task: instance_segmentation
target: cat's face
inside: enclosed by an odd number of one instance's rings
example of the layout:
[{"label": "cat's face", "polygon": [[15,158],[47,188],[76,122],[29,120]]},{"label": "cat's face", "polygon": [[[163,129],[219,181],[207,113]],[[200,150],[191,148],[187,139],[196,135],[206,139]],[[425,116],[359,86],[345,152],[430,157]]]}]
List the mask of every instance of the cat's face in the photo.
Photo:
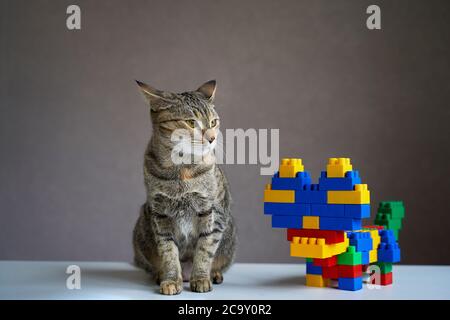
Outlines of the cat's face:
[{"label": "cat's face", "polygon": [[151,107],[151,117],[153,125],[153,135],[158,137],[158,140],[168,148],[182,156],[187,156],[208,157],[212,154],[217,144],[217,137],[220,124],[220,120],[213,103],[216,87],[216,81],[209,81],[195,91],[181,93],[179,94],[159,91],[139,81],[138,84]]}]

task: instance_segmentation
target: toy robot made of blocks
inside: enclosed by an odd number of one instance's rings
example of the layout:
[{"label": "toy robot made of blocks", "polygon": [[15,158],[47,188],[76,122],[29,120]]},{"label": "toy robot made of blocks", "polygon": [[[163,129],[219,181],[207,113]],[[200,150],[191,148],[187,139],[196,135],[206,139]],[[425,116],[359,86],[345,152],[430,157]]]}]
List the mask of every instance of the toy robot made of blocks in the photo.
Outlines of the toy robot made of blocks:
[{"label": "toy robot made of blocks", "polygon": [[[380,203],[374,225],[362,227],[362,219],[370,218],[370,192],[366,184],[362,184],[358,171],[354,171],[349,158],[330,158],[325,171],[321,172],[318,184],[313,184],[309,173],[305,171],[301,158],[282,159],[278,172],[272,178],[271,184],[266,185],[264,193],[264,213],[272,216],[272,228],[287,228],[287,238],[290,243],[290,256],[306,258],[306,285],[317,287],[336,287],[340,289],[353,291],[361,289],[364,281],[382,285],[392,284],[392,264],[400,261],[400,249],[397,242],[405,212],[402,201],[388,201]],[[377,265],[380,275],[370,276],[371,265]]]}]

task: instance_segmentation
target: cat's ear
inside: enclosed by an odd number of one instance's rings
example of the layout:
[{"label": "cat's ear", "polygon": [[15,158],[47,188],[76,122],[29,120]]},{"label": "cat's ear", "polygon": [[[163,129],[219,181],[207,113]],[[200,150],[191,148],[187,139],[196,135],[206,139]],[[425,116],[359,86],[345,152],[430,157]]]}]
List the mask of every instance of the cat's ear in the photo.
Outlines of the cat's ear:
[{"label": "cat's ear", "polygon": [[213,102],[215,97],[216,87],[216,80],[210,80],[199,87],[196,91],[201,93],[209,102]]},{"label": "cat's ear", "polygon": [[167,93],[156,89],[142,82],[135,80],[141,91],[148,102],[150,106],[152,111],[159,111],[173,106],[177,102],[172,98],[170,93]]}]

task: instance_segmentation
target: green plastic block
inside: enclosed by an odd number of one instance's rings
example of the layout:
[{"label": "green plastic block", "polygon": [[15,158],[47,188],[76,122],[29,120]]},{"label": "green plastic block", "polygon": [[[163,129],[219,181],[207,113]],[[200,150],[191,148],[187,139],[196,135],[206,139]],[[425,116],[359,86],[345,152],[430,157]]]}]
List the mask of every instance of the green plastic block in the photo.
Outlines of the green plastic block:
[{"label": "green plastic block", "polygon": [[404,207],[403,202],[399,201],[382,201],[384,202],[380,202],[377,212],[379,213],[383,213],[387,214],[392,218],[404,218],[405,214],[405,210]]},{"label": "green plastic block", "polygon": [[392,272],[392,263],[377,262],[376,265],[380,268],[381,274],[386,274]]},{"label": "green plastic block", "polygon": [[306,262],[313,262],[313,258],[305,258]]},{"label": "green plastic block", "polygon": [[338,261],[338,265],[353,265],[351,266],[357,265],[361,265],[362,263],[362,253],[360,252],[356,252],[356,250],[354,246],[350,246],[347,248],[347,252],[342,253],[337,256]]},{"label": "green plastic block", "polygon": [[402,219],[399,219],[389,218],[387,214],[382,213],[378,213],[375,218],[374,224],[378,225],[382,225],[386,227],[388,229],[394,230],[398,230],[402,228]]}]

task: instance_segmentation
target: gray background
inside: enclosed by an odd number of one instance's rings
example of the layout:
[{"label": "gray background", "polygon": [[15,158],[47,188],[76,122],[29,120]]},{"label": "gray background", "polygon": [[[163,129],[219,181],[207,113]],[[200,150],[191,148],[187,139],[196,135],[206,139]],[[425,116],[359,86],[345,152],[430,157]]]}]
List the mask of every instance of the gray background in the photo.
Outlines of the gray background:
[{"label": "gray background", "polygon": [[[151,131],[147,109],[133,81],[138,78],[158,88],[175,91],[189,90],[210,79],[218,79],[217,104],[224,128],[280,128],[281,156],[301,157],[315,178],[323,169],[329,156],[349,156],[372,192],[373,208],[382,199],[400,199],[406,202],[407,216],[401,238],[404,264],[449,264],[449,129],[450,13],[448,1],[229,1],[35,1],[1,0],[0,101],[0,259],[63,260],[132,260],[131,231],[145,197],[142,173],[143,152]],[[231,183],[240,238],[238,260],[249,262],[293,262],[298,260],[290,257],[284,230],[272,229],[270,219],[262,213],[262,190],[269,177],[259,175],[259,165],[230,165],[225,168]],[[73,32],[65,29],[66,7],[74,2],[82,8],[82,30]],[[382,7],[382,31],[369,31],[365,25],[367,6],[374,3]]]}]

